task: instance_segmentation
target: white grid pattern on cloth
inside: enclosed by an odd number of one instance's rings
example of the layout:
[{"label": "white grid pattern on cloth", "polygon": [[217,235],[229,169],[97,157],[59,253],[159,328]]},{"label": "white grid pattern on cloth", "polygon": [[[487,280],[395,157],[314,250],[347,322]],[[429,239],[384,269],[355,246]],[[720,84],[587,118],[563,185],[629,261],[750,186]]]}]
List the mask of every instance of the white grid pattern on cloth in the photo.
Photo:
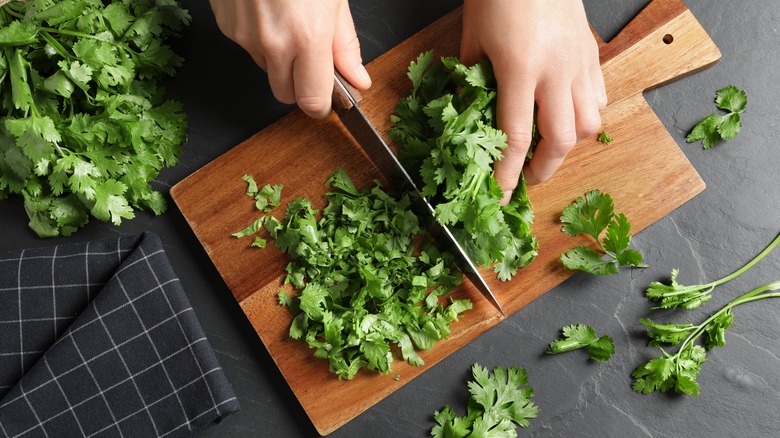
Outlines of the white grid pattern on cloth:
[{"label": "white grid pattern on cloth", "polygon": [[[149,232],[134,238],[119,238],[112,243],[82,244],[79,251],[57,247],[48,255],[24,249],[17,257],[0,255],[0,305],[10,300],[9,292],[18,300],[11,318],[0,309],[0,328],[13,326],[19,330],[19,342],[3,342],[4,333],[0,333],[0,361],[13,359],[24,373],[19,381],[5,388],[0,385],[0,436],[16,438],[42,436],[187,436],[240,409],[238,403],[183,291],[168,262],[158,238]],[[78,295],[87,305],[71,320],[63,313],[70,310],[59,295]],[[46,325],[46,334],[56,340],[50,347],[28,350],[42,325]],[[46,263],[39,271],[50,273],[45,279],[33,280],[22,263]],[[3,264],[11,262],[16,269],[13,287],[3,282]],[[61,279],[63,266],[77,265],[86,272]],[[36,305],[45,302],[47,309],[31,309],[22,299],[34,296]],[[114,266],[104,273],[108,261]]]},{"label": "white grid pattern on cloth", "polygon": [[[23,374],[46,350],[41,346],[49,346],[57,339],[58,333],[76,319],[75,309],[81,310],[89,303],[90,291],[102,288],[109,277],[105,262],[110,256],[118,262],[110,264],[115,268],[137,243],[131,239],[117,239],[109,244],[105,243],[96,251],[90,251],[90,243],[77,247],[57,245],[51,248],[23,249],[10,256],[11,252],[0,254],[0,270],[11,271],[11,267],[15,267],[15,275],[7,277],[8,283],[0,279],[0,342],[0,396],[12,388],[19,375]],[[52,312],[48,315],[39,312],[35,317],[28,316],[23,306],[31,293],[40,295],[39,302],[51,302]],[[80,278],[68,277],[56,269],[57,263],[83,263],[85,276]],[[58,294],[72,296],[83,294],[81,300],[76,300],[70,308],[56,308]],[[37,336],[38,342],[32,344],[30,335],[26,336],[25,332],[36,333],[43,332],[47,323],[54,327],[50,337]],[[18,347],[10,350],[2,341],[11,337],[18,337]],[[33,270],[41,279],[27,284],[23,274],[28,274]],[[90,258],[95,258],[103,263],[92,262],[94,282],[88,282]],[[11,313],[11,306],[16,311]]]}]

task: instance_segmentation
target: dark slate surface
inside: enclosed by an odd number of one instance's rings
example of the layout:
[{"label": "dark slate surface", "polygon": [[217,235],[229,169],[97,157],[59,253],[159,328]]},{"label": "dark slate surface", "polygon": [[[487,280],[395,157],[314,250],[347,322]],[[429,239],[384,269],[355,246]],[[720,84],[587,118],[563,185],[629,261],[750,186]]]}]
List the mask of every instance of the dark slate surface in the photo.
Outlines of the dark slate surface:
[{"label": "dark slate surface", "polygon": [[[780,154],[780,55],[780,2],[759,0],[749,2],[689,0],[687,4],[722,51],[723,59],[712,68],[647,93],[647,100],[706,182],[707,190],[636,236],[633,244],[644,253],[651,268],[600,278],[577,274],[332,434],[336,437],[393,436],[426,437],[433,424],[432,413],[447,404],[464,413],[470,365],[526,367],[542,414],[520,436],[777,436],[780,432],[780,336],[780,300],[770,300],[739,307],[725,347],[711,352],[699,379],[703,392],[698,398],[656,394],[644,397],[631,392],[630,371],[658,353],[646,344],[639,318],[651,316],[664,321],[697,322],[735,296],[780,277],[780,252],[769,256],[745,275],[719,290],[705,308],[686,313],[652,311],[642,292],[650,281],[666,278],[673,267],[681,268],[680,282],[690,284],[716,279],[730,273],[763,249],[780,232],[780,190],[776,189]],[[119,227],[95,221],[74,236],[42,241],[26,228],[27,220],[19,198],[0,202],[0,250],[82,241],[149,230],[159,234],[196,312],[244,409],[204,435],[209,437],[316,436],[316,432],[175,205],[161,218],[143,213]],[[264,75],[241,50],[219,34],[206,2],[187,2],[195,20],[176,47],[188,61],[168,87],[172,95],[183,102],[191,120],[190,137],[179,165],[162,173],[156,186],[163,191],[292,109],[274,102]],[[365,60],[373,59],[458,5],[459,1],[355,0],[351,1]],[[685,135],[698,120],[714,111],[714,92],[730,83],[746,90],[749,98],[742,134],[708,151],[685,141]],[[579,322],[590,324],[615,339],[617,353],[608,363],[593,363],[581,351],[551,357],[543,353],[563,325]],[[636,0],[587,1],[588,15],[597,30],[607,41],[648,2]]]}]

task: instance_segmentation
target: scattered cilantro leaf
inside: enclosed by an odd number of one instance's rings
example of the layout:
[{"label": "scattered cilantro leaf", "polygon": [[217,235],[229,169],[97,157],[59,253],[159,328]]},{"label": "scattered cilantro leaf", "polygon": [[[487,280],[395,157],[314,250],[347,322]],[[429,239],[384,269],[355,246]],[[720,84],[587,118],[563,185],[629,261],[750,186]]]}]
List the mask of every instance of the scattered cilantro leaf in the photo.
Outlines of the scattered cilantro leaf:
[{"label": "scattered cilantro leaf", "polygon": [[[648,335],[651,339],[649,346],[659,346],[663,344],[679,345],[678,353],[672,354],[661,348],[663,356],[651,360],[635,369],[632,373],[634,380],[632,387],[636,393],[649,394],[655,391],[666,392],[672,390],[678,393],[699,396],[700,387],[696,380],[701,372],[701,364],[706,361],[707,350],[725,346],[725,332],[733,323],[733,308],[743,304],[769,298],[780,298],[780,281],[776,281],[759,287],[731,301],[698,325],[686,324],[658,324],[648,319],[644,319],[640,322],[648,327]],[[702,337],[704,346],[694,343]]]},{"label": "scattered cilantro leaf", "polygon": [[495,367],[491,376],[487,368],[475,363],[472,367],[473,380],[467,383],[470,394],[467,415],[460,417],[448,404],[443,410],[434,412],[434,418],[437,424],[431,431],[431,436],[438,438],[471,437],[517,437],[517,427],[530,427],[529,419],[538,417],[540,410],[531,400],[534,391],[528,384],[527,372],[521,368],[509,368]]},{"label": "scattered cilantro leaf", "polygon": [[435,220],[452,228],[453,234],[475,263],[487,267],[491,265],[501,281],[507,281],[536,257],[538,244],[531,232],[533,209],[522,177],[508,205],[500,206],[503,193],[493,175],[493,163],[502,157],[507,144],[506,134],[496,128],[496,83],[491,64],[486,60],[471,66],[464,65],[457,58],[445,57],[435,63],[433,51],[423,53],[409,65],[408,74],[413,88],[399,101],[391,118],[393,125],[388,135],[399,145],[399,157],[409,169],[420,170],[412,175],[418,182],[421,194],[429,199],[435,207]]},{"label": "scattered cilantro leaf", "polygon": [[613,141],[613,139],[610,135],[610,134],[605,131],[603,131],[599,134],[598,139],[598,141],[606,145]]},{"label": "scattered cilantro leaf", "polygon": [[702,120],[693,127],[687,138],[687,142],[691,143],[701,140],[704,149],[709,149],[718,143],[719,141],[732,139],[738,135],[742,127],[741,114],[745,110],[747,103],[747,97],[745,92],[732,85],[730,85],[725,88],[718,91],[715,100],[716,106],[727,113],[723,115],[713,113]]},{"label": "scattered cilantro leaf", "polygon": [[[586,193],[584,197],[578,197],[574,203],[564,208],[563,213],[560,219],[563,224],[562,231],[571,236],[586,234],[594,239],[603,253],[607,255],[608,259],[603,259],[601,254],[594,249],[584,246],[577,246],[561,255],[560,259],[567,268],[586,272],[597,275],[617,274],[620,266],[647,267],[643,262],[643,257],[641,253],[629,247],[631,240],[631,224],[623,213],[614,213],[614,203],[611,196],[596,189]],[[603,232],[605,237],[600,238]]]},{"label": "scattered cilantro leaf", "polygon": [[546,353],[549,354],[556,354],[571,351],[578,349],[585,348],[592,359],[599,361],[605,361],[611,358],[614,351],[614,344],[612,338],[606,335],[598,337],[594,328],[584,324],[567,325],[561,330],[564,338],[551,342]]},{"label": "scattered cilantro leaf", "polygon": [[686,286],[677,282],[677,278],[679,273],[679,269],[672,269],[670,283],[666,284],[658,281],[651,282],[645,292],[646,297],[652,301],[661,303],[655,308],[676,308],[693,309],[697,308],[702,304],[710,300],[714,289],[718,286],[738,277],[757,263],[773,250],[780,242],[780,233],[769,245],[751,260],[733,273],[718,280],[704,284]]},{"label": "scattered cilantro leaf", "polygon": [[[471,307],[471,301],[447,299],[448,292],[461,282],[462,274],[449,268],[453,262],[451,254],[439,252],[427,236],[417,217],[410,209],[411,203],[407,196],[398,197],[382,190],[379,185],[358,190],[345,172],[339,168],[329,179],[328,204],[320,211],[313,210],[310,200],[298,198],[289,202],[283,219],[263,215],[264,226],[278,249],[290,256],[285,279],[298,293],[292,298],[285,292],[279,292],[278,299],[295,313],[289,329],[289,337],[307,342],[316,357],[329,360],[329,370],[341,379],[352,379],[362,367],[384,374],[392,372],[393,350],[397,348],[404,360],[417,367],[424,364],[416,349],[431,349],[436,342],[449,336],[451,324]],[[257,186],[252,178],[245,176],[251,197]]]},{"label": "scattered cilantro leaf", "polygon": [[5,1],[0,11],[0,188],[0,200],[12,194],[24,197],[30,227],[41,237],[69,235],[85,225],[91,217],[118,224],[135,216],[135,211],[147,209],[158,215],[166,210],[165,198],[149,185],[163,168],[175,165],[186,137],[187,122],[179,103],[165,99],[159,80],[174,74],[182,60],[164,43],[190,21],[190,15],[174,0],[152,2],[38,1]]}]

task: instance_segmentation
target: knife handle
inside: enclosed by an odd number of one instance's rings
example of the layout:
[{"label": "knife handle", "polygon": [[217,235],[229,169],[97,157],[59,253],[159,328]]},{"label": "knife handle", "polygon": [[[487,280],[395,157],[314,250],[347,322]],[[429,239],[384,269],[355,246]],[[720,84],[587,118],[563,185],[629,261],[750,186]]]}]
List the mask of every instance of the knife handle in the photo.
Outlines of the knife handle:
[{"label": "knife handle", "polygon": [[334,87],[332,95],[332,108],[337,111],[345,111],[351,109],[353,106],[352,100],[359,103],[362,99],[360,92],[354,87],[336,70],[334,73]]}]

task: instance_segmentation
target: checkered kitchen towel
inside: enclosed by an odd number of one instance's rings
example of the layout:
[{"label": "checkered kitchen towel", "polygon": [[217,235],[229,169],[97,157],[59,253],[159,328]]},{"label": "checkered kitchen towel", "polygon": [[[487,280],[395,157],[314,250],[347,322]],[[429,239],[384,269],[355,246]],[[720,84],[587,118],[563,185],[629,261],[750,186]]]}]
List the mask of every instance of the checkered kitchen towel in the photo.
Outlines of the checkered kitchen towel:
[{"label": "checkered kitchen towel", "polygon": [[188,436],[211,425],[239,409],[237,400],[212,350],[156,235],[145,233],[140,235],[86,243],[0,253],[0,437],[169,437]]}]

